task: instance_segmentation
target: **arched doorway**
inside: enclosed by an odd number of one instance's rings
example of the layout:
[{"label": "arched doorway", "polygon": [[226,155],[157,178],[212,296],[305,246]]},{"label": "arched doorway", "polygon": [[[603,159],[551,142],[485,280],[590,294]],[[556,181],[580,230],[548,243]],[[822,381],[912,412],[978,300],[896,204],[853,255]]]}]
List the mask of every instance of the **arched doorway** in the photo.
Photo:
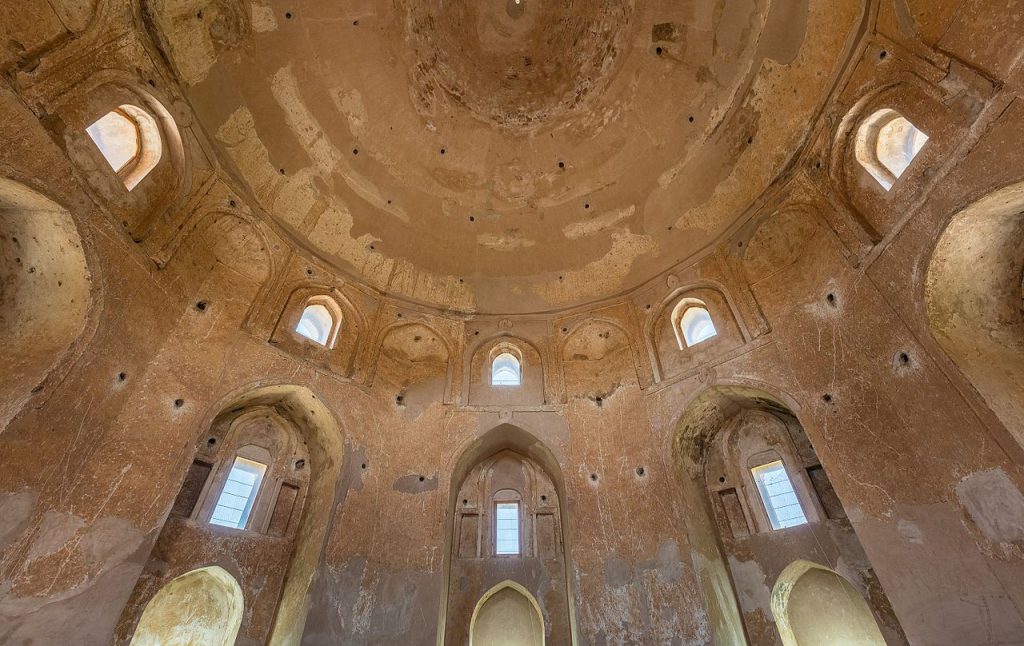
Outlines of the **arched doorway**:
[{"label": "arched doorway", "polygon": [[131,646],[190,646],[196,644],[211,646],[230,646],[234,644],[242,620],[244,601],[242,592],[236,580],[225,570],[215,565],[187,572],[166,584],[146,606],[131,642]]},{"label": "arched doorway", "polygon": [[69,211],[22,184],[0,177],[0,319],[0,352],[5,366],[0,373],[0,430],[6,425],[45,378],[84,329],[90,302],[91,277],[79,234]]},{"label": "arched doorway", "polygon": [[886,644],[868,604],[851,583],[834,571],[809,561],[799,560],[790,564],[779,577],[772,591],[771,607],[784,646],[814,646],[824,644],[839,646],[885,646]]},{"label": "arched doorway", "polygon": [[925,296],[929,323],[933,336],[1019,443],[1024,446],[1024,369],[1024,287],[1024,182],[992,193],[956,214],[940,237],[929,263]]},{"label": "arched doorway", "polygon": [[513,581],[504,581],[485,593],[476,606],[471,620],[470,635],[470,646],[545,646],[543,615],[535,598],[524,588]]}]

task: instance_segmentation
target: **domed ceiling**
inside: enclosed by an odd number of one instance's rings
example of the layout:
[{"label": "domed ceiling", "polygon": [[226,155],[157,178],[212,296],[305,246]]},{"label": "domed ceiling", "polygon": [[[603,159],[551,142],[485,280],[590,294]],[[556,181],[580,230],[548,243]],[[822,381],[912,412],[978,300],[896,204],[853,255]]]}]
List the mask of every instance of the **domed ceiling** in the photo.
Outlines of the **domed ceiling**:
[{"label": "domed ceiling", "polygon": [[152,0],[146,4],[160,44],[180,76],[194,110],[227,169],[254,200],[300,246],[346,274],[396,296],[459,312],[524,313],[562,309],[618,295],[711,247],[743,219],[800,148],[839,71],[861,19],[860,3],[817,0],[591,0],[389,0],[272,2]]}]

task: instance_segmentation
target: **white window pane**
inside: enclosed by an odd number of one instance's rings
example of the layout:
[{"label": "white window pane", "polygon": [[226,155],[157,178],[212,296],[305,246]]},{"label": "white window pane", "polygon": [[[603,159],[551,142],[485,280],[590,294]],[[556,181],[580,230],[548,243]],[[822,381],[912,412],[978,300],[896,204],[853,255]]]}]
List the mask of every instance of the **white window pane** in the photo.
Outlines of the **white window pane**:
[{"label": "white window pane", "polygon": [[507,386],[517,386],[521,385],[521,367],[518,359],[510,353],[503,353],[494,359],[492,366],[492,385]]},{"label": "white window pane", "polygon": [[224,485],[210,520],[211,524],[237,528],[245,528],[254,502],[267,467],[263,464],[240,457],[236,457]]},{"label": "white window pane", "polygon": [[140,142],[136,124],[127,116],[120,111],[116,110],[106,114],[87,128],[86,131],[109,164],[114,171],[118,172],[138,155]]},{"label": "white window pane", "polygon": [[495,508],[496,528],[495,544],[497,555],[516,555],[520,554],[519,537],[519,503],[498,503]]},{"label": "white window pane", "polygon": [[304,337],[324,346],[329,344],[335,321],[329,310],[322,304],[312,304],[305,308],[299,322],[296,327],[296,332]]},{"label": "white window pane", "polygon": [[805,524],[807,520],[784,466],[780,460],[751,469],[754,478],[773,529],[780,529]]},{"label": "white window pane", "polygon": [[689,307],[683,314],[680,320],[680,326],[686,346],[690,347],[717,336],[717,331],[707,310],[701,307]]}]

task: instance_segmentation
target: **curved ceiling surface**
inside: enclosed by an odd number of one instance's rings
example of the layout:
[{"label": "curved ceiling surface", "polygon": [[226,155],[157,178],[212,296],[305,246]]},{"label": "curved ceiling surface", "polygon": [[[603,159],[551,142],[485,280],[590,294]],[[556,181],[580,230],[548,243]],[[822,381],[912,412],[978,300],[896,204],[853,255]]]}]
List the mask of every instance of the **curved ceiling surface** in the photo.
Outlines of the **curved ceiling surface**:
[{"label": "curved ceiling surface", "polygon": [[487,313],[526,313],[571,307],[619,294],[705,249],[739,220],[792,159],[834,80],[861,16],[860,4],[805,0],[601,0],[511,0],[211,1],[151,0],[147,7],[162,46],[185,85],[188,98],[230,172],[298,244],[339,269],[385,292],[450,310]]}]

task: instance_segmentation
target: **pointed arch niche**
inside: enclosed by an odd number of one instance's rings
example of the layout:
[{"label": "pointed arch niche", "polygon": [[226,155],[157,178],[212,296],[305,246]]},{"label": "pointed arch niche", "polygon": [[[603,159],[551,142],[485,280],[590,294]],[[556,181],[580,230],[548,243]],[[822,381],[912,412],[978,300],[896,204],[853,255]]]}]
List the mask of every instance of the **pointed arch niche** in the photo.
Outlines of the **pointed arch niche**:
[{"label": "pointed arch niche", "polygon": [[[268,644],[298,643],[309,607],[309,593],[328,529],[344,455],[344,436],[333,414],[314,393],[304,387],[283,385],[256,388],[227,400],[197,440],[193,459],[184,472],[179,490],[145,568],[123,612],[117,633],[122,642],[138,630],[134,627],[143,608],[170,579],[202,565],[213,555],[238,565],[237,579],[249,607],[241,626],[239,639]],[[219,509],[227,492],[247,501],[245,518],[224,516]],[[246,479],[235,475],[239,461],[259,477]]]},{"label": "pointed arch niche", "polygon": [[506,580],[485,593],[474,610],[470,626],[469,646],[544,646],[545,642],[543,614],[535,598],[522,586],[510,580]]},{"label": "pointed arch niche", "polygon": [[43,381],[84,330],[91,300],[91,276],[79,234],[71,214],[53,201],[17,182],[0,177],[0,323],[0,349],[4,366],[0,373],[0,430],[5,426],[32,394],[34,388]]},{"label": "pointed arch niche", "polygon": [[850,582],[833,570],[805,560],[797,560],[784,569],[772,590],[771,607],[784,646],[815,646],[823,644],[870,646],[886,646],[887,642],[880,631],[872,610],[861,594]]},{"label": "pointed arch niche", "polygon": [[[467,377],[468,381],[469,403],[475,405],[541,405],[547,402],[546,377],[541,354],[537,347],[525,339],[506,335],[500,335],[482,342],[472,351]],[[499,359],[513,365],[518,362],[519,385],[505,385],[495,382],[495,362]],[[505,376],[508,371],[503,371],[499,376]]]},{"label": "pointed arch niche", "polygon": [[[814,449],[791,407],[767,391],[745,386],[722,385],[709,388],[692,401],[681,416],[674,441],[673,451],[688,517],[687,529],[693,552],[703,557],[693,562],[708,604],[708,617],[715,643],[778,643],[778,630],[766,612],[771,600],[770,584],[779,576],[784,565],[799,559],[841,564],[855,583],[858,596],[870,594],[871,610],[892,646],[907,643],[884,592]],[[821,621],[839,620],[829,616]]]},{"label": "pointed arch niche", "polygon": [[992,193],[956,214],[940,237],[929,263],[925,292],[928,320],[933,336],[1020,445],[1024,446],[1024,351],[1024,199],[1024,182]]},{"label": "pointed arch niche", "polygon": [[190,571],[171,580],[147,604],[131,641],[131,646],[185,646],[196,644],[211,646],[233,646],[243,617],[244,600],[242,591],[234,577],[220,567],[211,566]]},{"label": "pointed arch niche", "polygon": [[[556,458],[536,437],[517,427],[505,424],[492,429],[473,442],[462,454],[453,468],[446,530],[444,584],[441,608],[439,644],[491,643],[564,645],[575,643],[570,568],[565,530],[567,523],[562,475]],[[491,642],[492,632],[509,625],[510,617],[528,619],[514,639],[530,637],[528,641]],[[539,642],[528,629],[536,620],[542,629]],[[512,539],[518,536],[518,545],[510,546],[510,531]],[[528,611],[531,599],[536,612]]]},{"label": "pointed arch niche", "polygon": [[693,370],[706,361],[741,347],[747,340],[735,310],[724,292],[713,286],[681,288],[662,302],[658,315],[649,322],[649,336],[657,361],[656,366],[662,379],[668,379]]}]

